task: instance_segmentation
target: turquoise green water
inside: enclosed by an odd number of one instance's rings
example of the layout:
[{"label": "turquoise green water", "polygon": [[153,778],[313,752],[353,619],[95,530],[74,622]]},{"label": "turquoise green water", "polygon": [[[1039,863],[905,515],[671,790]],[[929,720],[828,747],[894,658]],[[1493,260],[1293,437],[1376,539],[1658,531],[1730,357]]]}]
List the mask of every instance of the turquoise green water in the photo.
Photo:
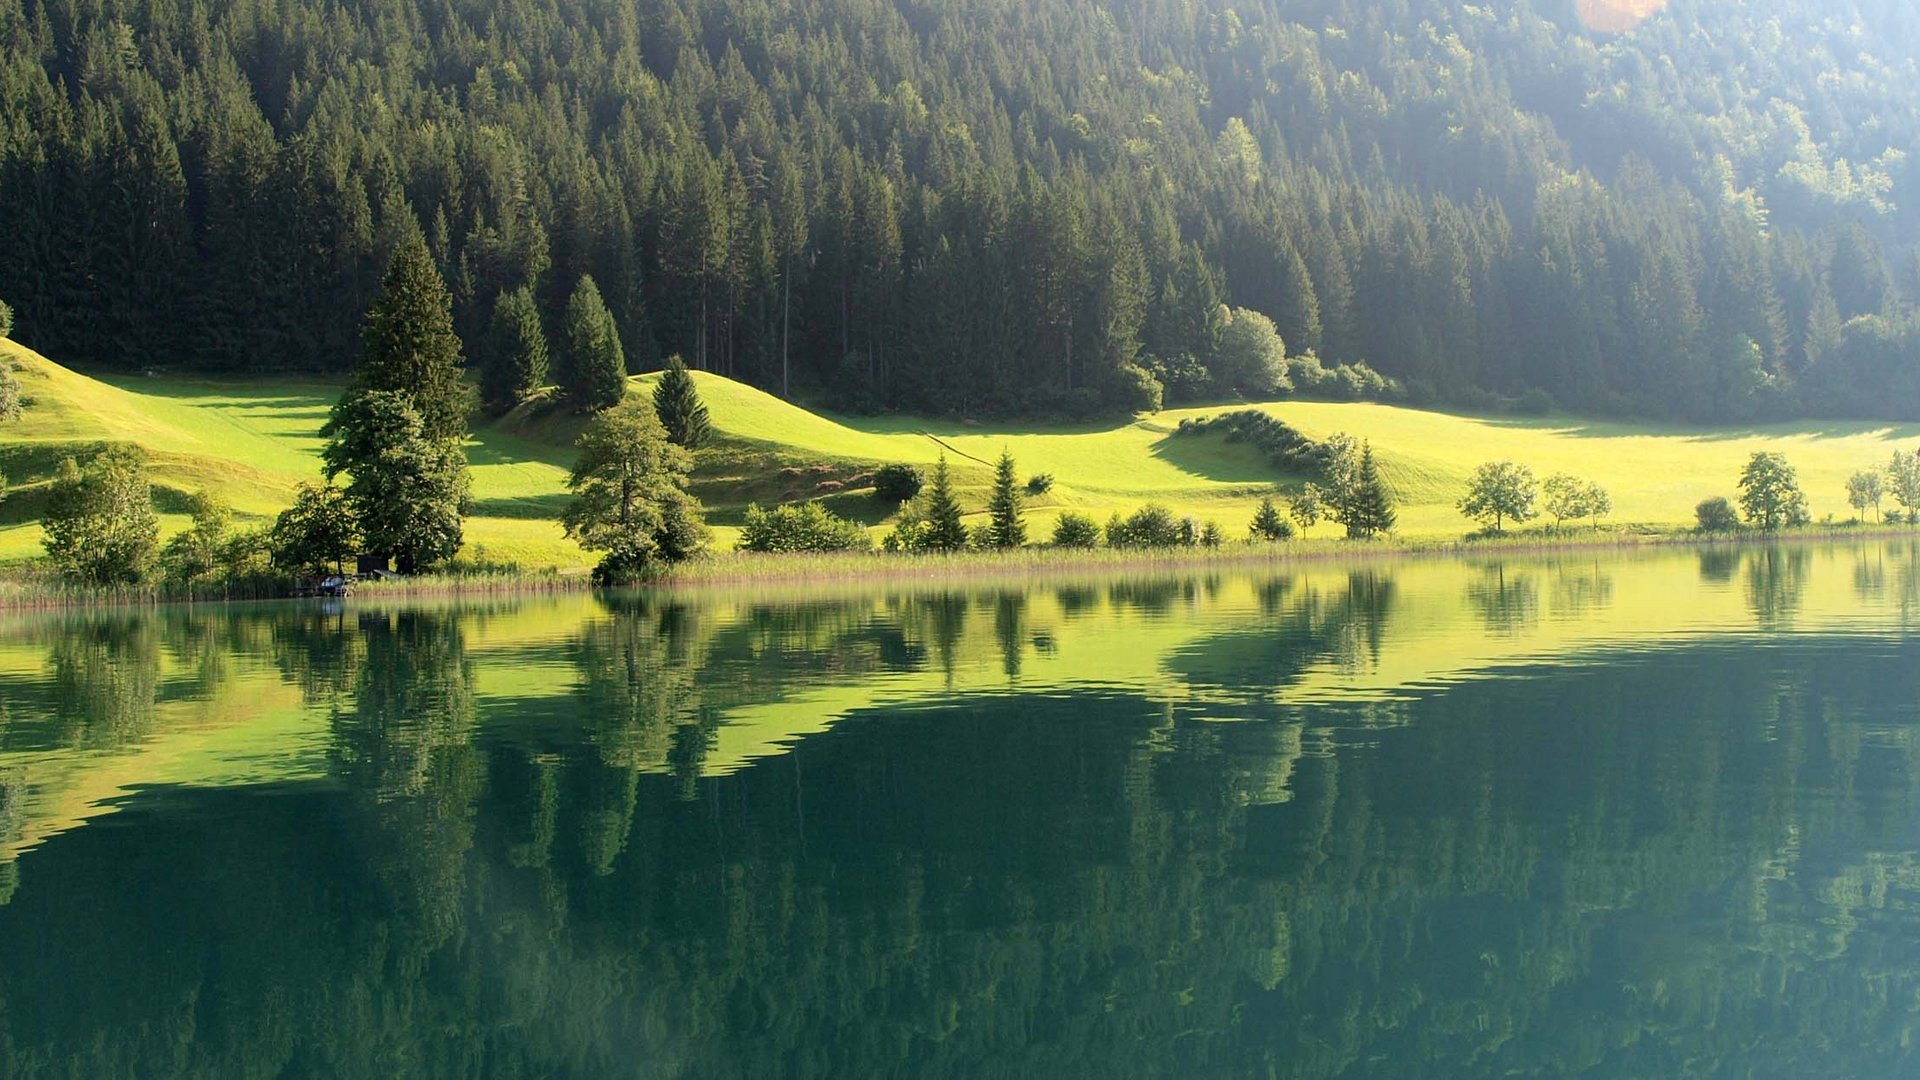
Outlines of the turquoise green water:
[{"label": "turquoise green water", "polygon": [[257,607],[0,618],[0,1077],[1013,1077],[1896,1076],[1911,1073],[1920,997],[1920,543],[1312,567],[1291,574],[1060,582],[1016,587],[554,599],[412,606]]}]

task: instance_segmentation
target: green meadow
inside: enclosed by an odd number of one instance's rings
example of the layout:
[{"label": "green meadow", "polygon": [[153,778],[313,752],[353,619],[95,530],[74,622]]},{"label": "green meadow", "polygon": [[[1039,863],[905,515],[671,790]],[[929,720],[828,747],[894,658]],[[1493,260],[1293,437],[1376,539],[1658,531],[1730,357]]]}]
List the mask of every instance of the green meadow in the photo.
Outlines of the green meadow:
[{"label": "green meadow", "polygon": [[[716,546],[729,548],[747,504],[817,499],[882,533],[893,511],[858,489],[861,474],[889,461],[929,465],[945,454],[970,505],[984,505],[991,461],[1004,449],[1016,456],[1022,475],[1051,474],[1052,491],[1030,500],[1030,535],[1043,540],[1057,514],[1069,509],[1099,518],[1155,501],[1239,535],[1262,496],[1307,478],[1277,473],[1255,450],[1214,435],[1177,435],[1180,421],[1247,406],[1168,410],[1127,423],[1064,425],[822,415],[716,375],[696,375],[719,438],[700,454],[694,483],[716,529]],[[1781,450],[1798,468],[1815,520],[1851,518],[1843,484],[1848,475],[1920,445],[1920,426],[1854,422],[1707,429],[1548,418],[1478,417],[1371,404],[1287,401],[1254,406],[1317,438],[1343,431],[1372,442],[1400,509],[1400,531],[1411,538],[1459,535],[1470,528],[1454,507],[1474,466],[1505,457],[1530,465],[1538,477],[1562,470],[1600,482],[1612,492],[1615,525],[1669,527],[1690,523],[1694,503],[1713,495],[1732,495],[1740,467],[1754,450]],[[224,495],[243,516],[264,522],[286,505],[298,483],[318,477],[319,428],[340,386],[321,382],[212,380],[169,376],[88,378],[11,343],[0,342],[0,355],[14,361],[31,404],[21,419],[0,425],[0,470],[9,478],[9,494],[0,507],[0,561],[20,561],[39,553],[38,517],[45,488],[63,459],[107,442],[132,442],[148,453],[165,528],[179,528],[183,495],[204,488]],[[477,431],[470,446],[476,508],[467,529],[467,557],[538,568],[582,568],[589,559],[562,536],[556,522],[567,497],[564,484],[578,418],[516,413]]]}]

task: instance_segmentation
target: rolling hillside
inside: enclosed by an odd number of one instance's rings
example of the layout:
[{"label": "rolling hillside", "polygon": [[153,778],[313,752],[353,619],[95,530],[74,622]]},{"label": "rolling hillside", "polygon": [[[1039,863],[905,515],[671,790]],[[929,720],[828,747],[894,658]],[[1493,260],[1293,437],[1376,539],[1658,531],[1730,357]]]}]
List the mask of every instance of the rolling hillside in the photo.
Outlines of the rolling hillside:
[{"label": "rolling hillside", "polygon": [[[725,548],[746,505],[820,497],[839,512],[881,530],[889,513],[863,492],[839,490],[859,474],[887,461],[930,464],[946,453],[970,502],[983,503],[990,462],[1005,447],[1017,457],[1023,475],[1052,473],[1054,491],[1032,502],[1032,534],[1040,539],[1063,508],[1104,516],[1154,500],[1239,533],[1263,493],[1300,479],[1278,475],[1253,451],[1211,435],[1174,435],[1182,419],[1219,413],[1223,408],[1172,410],[1119,426],[1012,425],[997,429],[903,417],[845,419],[818,415],[717,375],[697,375],[720,439],[701,455],[695,482]],[[1455,534],[1467,527],[1453,508],[1469,471],[1481,461],[1506,457],[1527,463],[1540,475],[1564,470],[1601,481],[1613,491],[1617,523],[1687,523],[1695,501],[1731,492],[1740,465],[1754,449],[1780,449],[1798,466],[1816,518],[1851,516],[1843,495],[1846,475],[1920,444],[1920,427],[1865,423],[1810,423],[1739,429],[1699,429],[1548,419],[1479,418],[1377,405],[1291,401],[1258,406],[1314,437],[1345,431],[1373,441],[1401,507],[1401,531],[1410,535]],[[264,520],[286,504],[296,484],[318,475],[319,428],[338,386],[307,382],[261,381],[240,386],[171,378],[118,377],[105,381],[79,375],[9,342],[0,351],[15,362],[32,405],[21,420],[0,426],[0,465],[14,489],[0,508],[0,560],[17,560],[37,554],[40,495],[62,458],[106,441],[134,441],[151,454],[160,509],[175,509],[182,494],[206,486],[220,492],[244,515]],[[512,416],[477,433],[471,447],[477,512],[469,524],[467,554],[573,569],[587,561],[557,529],[576,418]]]}]

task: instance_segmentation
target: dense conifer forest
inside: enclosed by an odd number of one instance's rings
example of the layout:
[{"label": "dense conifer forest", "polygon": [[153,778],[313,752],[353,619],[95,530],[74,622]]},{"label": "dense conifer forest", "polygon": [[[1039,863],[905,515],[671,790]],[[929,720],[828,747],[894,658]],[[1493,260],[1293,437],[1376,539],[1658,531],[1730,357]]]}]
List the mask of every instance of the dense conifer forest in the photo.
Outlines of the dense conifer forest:
[{"label": "dense conifer forest", "polygon": [[[1745,421],[1788,416],[1920,417],[1920,180],[1906,152],[1920,141],[1920,19],[1906,0],[1680,0],[1625,35],[1583,26],[1572,0],[1477,4],[1446,0],[450,0],[398,5],[346,0],[0,0],[0,296],[18,312],[15,338],[59,360],[96,368],[345,373],[359,356],[361,324],[394,249],[419,234],[449,284],[467,362],[526,350],[528,294],[564,371],[568,301],[589,275],[613,318],[628,368],[649,371],[669,357],[838,408],[1061,417],[1258,391],[1400,394],[1417,403],[1546,408],[1688,420]],[[1247,311],[1270,318],[1294,362],[1260,387],[1241,377]]]}]

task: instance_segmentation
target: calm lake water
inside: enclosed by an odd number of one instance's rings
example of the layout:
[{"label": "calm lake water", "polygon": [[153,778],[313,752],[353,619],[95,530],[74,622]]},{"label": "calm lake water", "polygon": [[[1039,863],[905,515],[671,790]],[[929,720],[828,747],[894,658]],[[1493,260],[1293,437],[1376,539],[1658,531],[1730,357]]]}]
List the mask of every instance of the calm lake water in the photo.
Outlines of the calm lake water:
[{"label": "calm lake water", "polygon": [[1920,542],[1837,547],[1603,554],[936,590],[551,599],[408,606],[268,606],[0,619],[0,1077],[1444,1077],[1501,1075],[1891,1077],[1920,1068]]}]

